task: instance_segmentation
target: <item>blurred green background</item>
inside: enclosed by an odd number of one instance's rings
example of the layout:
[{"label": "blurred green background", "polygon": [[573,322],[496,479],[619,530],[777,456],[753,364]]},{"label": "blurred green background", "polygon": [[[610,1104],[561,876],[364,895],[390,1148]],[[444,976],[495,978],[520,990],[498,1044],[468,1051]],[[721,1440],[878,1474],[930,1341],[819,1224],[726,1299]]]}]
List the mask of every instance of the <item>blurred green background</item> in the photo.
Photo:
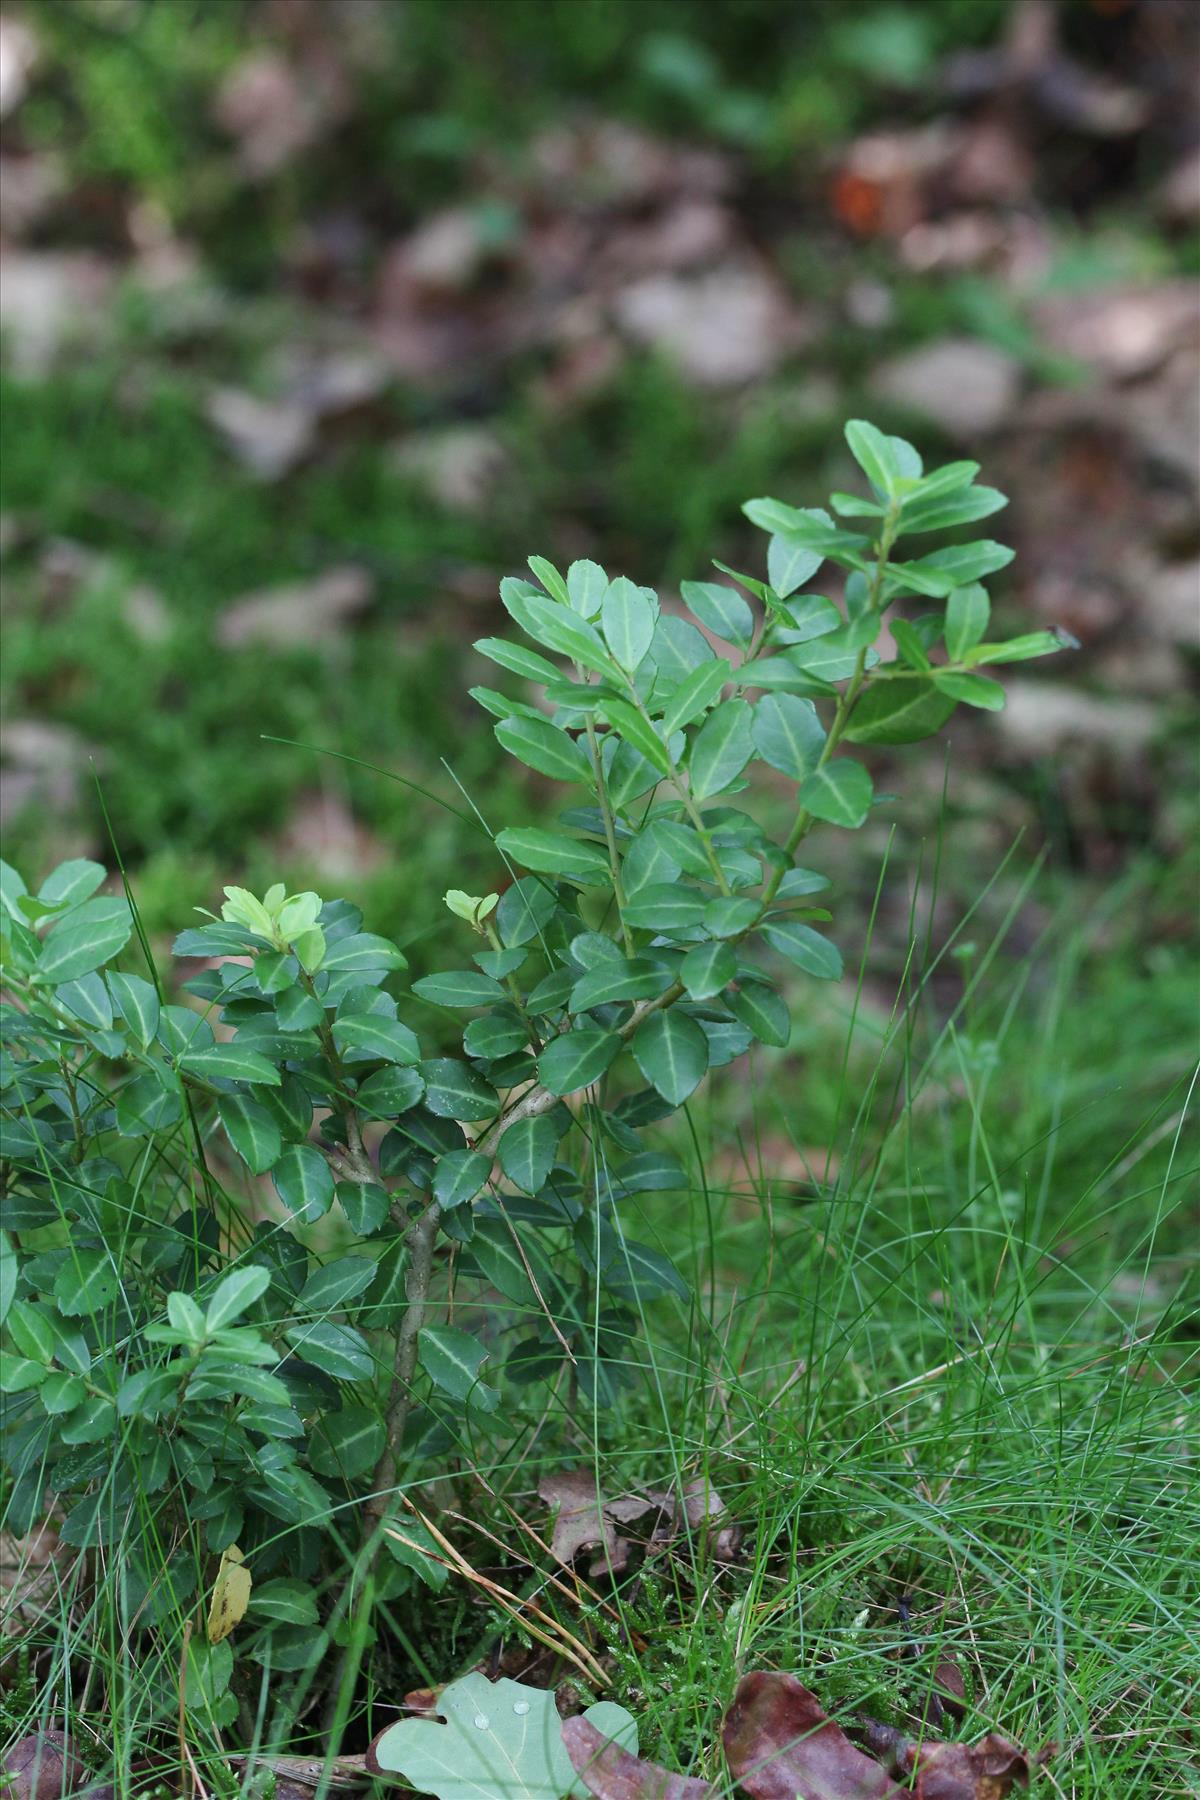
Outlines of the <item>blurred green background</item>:
[{"label": "blurred green background", "polygon": [[[756,492],[810,505],[851,480],[840,423],[860,413],[916,438],[932,458],[970,453],[1013,499],[996,532],[1020,552],[995,593],[1002,626],[1065,624],[1084,649],[1014,680],[1008,714],[955,720],[949,793],[941,745],[896,768],[906,864],[921,833],[952,825],[944,905],[957,916],[1019,838],[1019,852],[988,901],[998,918],[1032,857],[1046,855],[1041,901],[1150,870],[1138,954],[1187,933],[1198,548],[1196,422],[1200,178],[1190,86],[1200,9],[1187,0],[305,0],[41,0],[3,12],[2,523],[5,586],[3,772],[5,855],[34,878],[64,853],[113,858],[104,811],[153,930],[166,933],[233,879],[347,890],[422,963],[446,885],[485,890],[499,872],[486,842],[392,774],[462,805],[461,786],[495,826],[545,805],[537,780],[505,764],[467,687],[492,677],[469,644],[498,625],[497,581],[532,553],[590,557],[662,588],[756,553],[737,508]],[[869,901],[875,864],[857,849],[849,883]],[[908,929],[904,883],[896,886],[896,943]]]}]

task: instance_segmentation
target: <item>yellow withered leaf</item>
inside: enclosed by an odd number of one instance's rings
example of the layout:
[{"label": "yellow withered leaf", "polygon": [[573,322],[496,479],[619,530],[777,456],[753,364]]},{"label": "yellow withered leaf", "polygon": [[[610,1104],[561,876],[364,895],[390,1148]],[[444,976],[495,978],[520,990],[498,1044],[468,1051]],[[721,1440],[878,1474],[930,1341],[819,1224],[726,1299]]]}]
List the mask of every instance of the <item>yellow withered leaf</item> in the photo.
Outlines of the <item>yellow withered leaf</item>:
[{"label": "yellow withered leaf", "polygon": [[231,1633],[244,1616],[248,1606],[252,1588],[251,1573],[244,1563],[243,1553],[237,1545],[231,1545],[224,1551],[212,1592],[207,1624],[207,1637],[210,1644],[220,1643]]}]

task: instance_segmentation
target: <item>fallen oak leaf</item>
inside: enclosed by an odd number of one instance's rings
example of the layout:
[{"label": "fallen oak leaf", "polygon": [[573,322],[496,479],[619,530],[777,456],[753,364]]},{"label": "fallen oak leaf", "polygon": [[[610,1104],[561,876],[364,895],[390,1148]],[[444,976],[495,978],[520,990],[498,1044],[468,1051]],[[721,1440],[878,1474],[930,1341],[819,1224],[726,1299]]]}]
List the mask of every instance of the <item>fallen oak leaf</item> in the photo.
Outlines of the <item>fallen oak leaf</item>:
[{"label": "fallen oak leaf", "polygon": [[564,1721],[562,1728],[563,1739],[574,1767],[588,1790],[598,1800],[712,1800],[717,1791],[710,1783],[693,1777],[680,1776],[629,1752],[603,1734],[582,1715]]},{"label": "fallen oak leaf", "polygon": [[800,1793],[808,1800],[902,1800],[902,1792],[876,1760],[858,1751],[812,1693],[790,1674],[758,1671],[743,1677],[722,1726],[723,1742],[729,1769],[750,1800],[795,1800]]}]

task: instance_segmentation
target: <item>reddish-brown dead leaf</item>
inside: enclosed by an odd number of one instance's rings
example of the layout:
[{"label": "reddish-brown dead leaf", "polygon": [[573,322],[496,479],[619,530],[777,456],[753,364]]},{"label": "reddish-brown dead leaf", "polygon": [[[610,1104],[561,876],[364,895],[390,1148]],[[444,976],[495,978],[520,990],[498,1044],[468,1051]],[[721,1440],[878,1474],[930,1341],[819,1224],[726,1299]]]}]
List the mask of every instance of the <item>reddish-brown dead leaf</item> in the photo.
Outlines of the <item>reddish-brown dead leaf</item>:
[{"label": "reddish-brown dead leaf", "polygon": [[4,1791],[9,1800],[61,1800],[62,1796],[78,1791],[86,1780],[86,1771],[71,1749],[63,1732],[56,1729],[47,1729],[22,1738],[7,1750],[0,1765]]},{"label": "reddish-brown dead leaf", "polygon": [[750,1800],[794,1800],[801,1792],[807,1800],[901,1800],[901,1791],[878,1763],[855,1748],[809,1690],[790,1674],[758,1671],[743,1678],[723,1724],[724,1747],[730,1770]]},{"label": "reddish-brown dead leaf", "polygon": [[800,1793],[808,1800],[900,1800],[903,1794],[922,1800],[1005,1800],[1015,1787],[1029,1784],[1030,1759],[1016,1744],[993,1732],[973,1746],[929,1740],[918,1743],[893,1728],[867,1720],[860,1729],[873,1757],[858,1750],[808,1689],[787,1673],[754,1672],[743,1679],[723,1725],[724,1745],[730,1770],[750,1800],[793,1800]]},{"label": "reddish-brown dead leaf", "polygon": [[599,1800],[711,1800],[716,1791],[707,1781],[675,1774],[630,1753],[606,1738],[583,1717],[574,1717],[563,1723],[563,1738],[574,1766],[588,1789]]}]

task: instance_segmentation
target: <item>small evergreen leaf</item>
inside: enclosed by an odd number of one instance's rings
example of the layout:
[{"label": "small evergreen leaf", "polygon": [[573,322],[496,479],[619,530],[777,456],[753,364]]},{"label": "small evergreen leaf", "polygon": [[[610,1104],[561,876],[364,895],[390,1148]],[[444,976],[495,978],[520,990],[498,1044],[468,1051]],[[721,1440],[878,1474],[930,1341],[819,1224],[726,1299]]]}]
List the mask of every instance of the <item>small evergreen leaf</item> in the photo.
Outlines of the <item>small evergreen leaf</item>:
[{"label": "small evergreen leaf", "polygon": [[691,998],[698,1001],[715,996],[732,980],[736,972],[736,960],[733,950],[727,943],[713,942],[696,946],[686,954],[680,968],[679,977]]},{"label": "small evergreen leaf", "polygon": [[466,1063],[452,1058],[438,1058],[425,1061],[420,1067],[426,1082],[425,1105],[436,1117],[468,1122],[491,1118],[499,1109],[499,1099],[494,1089]]},{"label": "small evergreen leaf", "polygon": [[[308,1440],[308,1460],[315,1473],[329,1479],[353,1480],[369,1474],[378,1464],[387,1436],[383,1420],[367,1406],[349,1405],[336,1412],[326,1410]],[[250,1608],[251,1615],[265,1615],[274,1622],[312,1627],[317,1624],[316,1596],[312,1589],[286,1580],[275,1580],[254,1591]]]},{"label": "small evergreen leaf", "polygon": [[179,1058],[181,1069],[207,1079],[220,1078],[278,1087],[281,1082],[280,1072],[266,1057],[235,1042],[219,1044],[186,1053]]},{"label": "small evergreen leaf", "polygon": [[454,1009],[492,1005],[505,999],[504,989],[492,978],[479,971],[453,971],[424,977],[413,984],[412,993],[430,1003]]},{"label": "small evergreen leaf", "polygon": [[323,1156],[314,1146],[307,1144],[288,1144],[270,1170],[272,1182],[281,1200],[299,1221],[307,1223],[321,1217],[330,1209],[334,1196],[334,1178]]},{"label": "small evergreen leaf", "polygon": [[386,938],[371,933],[355,933],[328,944],[321,966],[326,973],[354,971],[401,970],[408,966],[406,959],[396,945]]},{"label": "small evergreen leaf", "polygon": [[903,744],[921,740],[939,731],[954,710],[955,701],[931,680],[902,680],[868,686],[860,696],[843,735],[849,742],[869,744]]},{"label": "small evergreen leaf", "polygon": [[514,644],[502,639],[488,638],[475,641],[473,648],[500,666],[521,677],[537,683],[547,684],[559,679],[559,669],[547,659],[524,645]]},{"label": "small evergreen leaf", "polygon": [[556,832],[535,828],[509,828],[500,832],[495,841],[503,854],[522,866],[537,872],[589,880],[609,875],[608,861],[604,852],[596,846]]},{"label": "small evergreen leaf", "polygon": [[781,599],[785,599],[805,584],[819,567],[824,559],[823,554],[786,534],[775,534],[769,539],[767,565],[771,586]]},{"label": "small evergreen leaf", "polygon": [[734,699],[717,706],[708,716],[692,743],[688,763],[691,789],[696,798],[704,799],[722,792],[739,776],[754,753],[752,710],[746,700]]},{"label": "small evergreen leaf", "polygon": [[234,1149],[254,1174],[262,1174],[272,1167],[282,1151],[281,1132],[271,1114],[255,1101],[239,1093],[221,1095],[217,1103],[218,1114],[226,1134]]},{"label": "small evergreen leaf", "polygon": [[415,1064],[420,1058],[420,1046],[415,1034],[400,1021],[375,1013],[352,1013],[335,1019],[332,1029],[334,1040],[340,1051],[348,1054],[350,1060],[380,1060],[403,1065]]},{"label": "small evergreen leaf", "polygon": [[591,778],[586,754],[573,739],[547,719],[510,716],[499,722],[494,728],[496,738],[503,747],[529,767],[552,779],[573,782],[586,782]]},{"label": "small evergreen leaf", "polygon": [[844,434],[851,452],[872,485],[882,495],[895,496],[901,479],[901,471],[894,447],[895,442],[866,420],[851,420],[845,425]]},{"label": "small evergreen leaf", "polygon": [[802,780],[814,768],[824,746],[826,737],[824,728],[811,701],[788,693],[768,693],[754,706],[753,741],[758,755],[771,766],[795,780]]},{"label": "small evergreen leaf", "polygon": [[470,1201],[483,1189],[489,1178],[492,1160],[483,1153],[464,1148],[447,1152],[436,1160],[433,1184],[434,1196],[444,1210],[449,1211]]},{"label": "small evergreen leaf", "polygon": [[870,809],[873,792],[873,786],[867,770],[860,764],[848,758],[835,758],[809,776],[799,791],[799,803],[815,817],[838,826],[855,829],[863,824]]},{"label": "small evergreen leaf", "polygon": [[568,569],[566,581],[569,603],[573,610],[588,619],[594,619],[600,612],[608,585],[607,572],[594,561],[584,559],[573,562]]},{"label": "small evergreen leaf", "polygon": [[621,1040],[616,1033],[595,1026],[581,1026],[550,1040],[537,1063],[540,1083],[551,1093],[561,1097],[575,1092],[600,1080],[620,1050]]},{"label": "small evergreen leaf", "polygon": [[971,584],[1007,566],[1016,554],[1012,549],[989,540],[948,547],[916,561],[888,566],[889,588],[894,593],[914,592],[934,597],[946,597],[956,588]]},{"label": "small evergreen leaf", "polygon": [[672,1009],[655,1012],[641,1024],[633,1038],[634,1056],[646,1080],[672,1105],[681,1105],[698,1086],[708,1067],[707,1041],[698,1024],[685,1014]]},{"label": "small evergreen leaf", "polygon": [[768,920],[762,927],[762,936],[770,946],[809,974],[819,979],[840,979],[843,973],[842,957],[836,946],[809,926],[795,919],[785,917]]},{"label": "small evergreen leaf", "polygon": [[716,636],[724,641],[740,645],[748,644],[753,636],[754,616],[748,603],[734,590],[722,584],[708,582],[684,581],[680,590],[682,597],[696,618]]},{"label": "small evergreen leaf", "polygon": [[316,1319],[289,1327],[284,1334],[298,1356],[317,1369],[339,1381],[361,1381],[369,1379],[374,1371],[374,1359],[366,1338],[354,1328],[322,1319]]},{"label": "small evergreen leaf", "polygon": [[99,967],[114,956],[124,947],[132,932],[132,916],[128,902],[122,898],[101,898],[86,901],[52,927],[39,955],[36,974],[39,981],[56,984],[75,980]]},{"label": "small evergreen leaf", "polygon": [[488,1412],[494,1411],[499,1401],[499,1394],[479,1381],[479,1371],[489,1352],[478,1340],[457,1328],[448,1326],[428,1326],[419,1332],[419,1358],[421,1365],[439,1388],[458,1401],[468,1401]]},{"label": "small evergreen leaf", "polygon": [[1003,709],[1005,702],[1005,691],[998,682],[976,674],[945,672],[938,670],[934,676],[935,685],[942,695],[955,702],[959,702],[986,710],[998,711]]},{"label": "small evergreen leaf", "polygon": [[665,743],[653,724],[632,705],[618,699],[607,699],[603,708],[612,728],[624,742],[649,762],[662,776],[670,773],[670,757]]},{"label": "small evergreen leaf", "polygon": [[545,1114],[516,1121],[505,1130],[499,1141],[497,1154],[503,1172],[521,1192],[530,1195],[536,1194],[543,1185],[554,1163],[557,1146],[561,1133],[561,1123],[551,1116]]},{"label": "small evergreen leaf", "polygon": [[228,1326],[260,1298],[272,1281],[268,1268],[257,1265],[247,1265],[230,1271],[221,1281],[207,1302],[204,1318],[205,1327],[209,1334]]},{"label": "small evergreen leaf", "polygon": [[599,1006],[657,997],[671,985],[672,977],[670,970],[646,958],[618,958],[603,962],[583,975],[573,986],[568,1003],[573,1013],[582,1013]]},{"label": "small evergreen leaf", "polygon": [[702,922],[707,897],[698,890],[679,883],[652,882],[638,889],[627,902],[623,914],[624,922],[634,928],[665,932],[678,932],[692,930]]},{"label": "small evergreen leaf", "polygon": [[952,661],[962,661],[970,650],[982,640],[990,619],[990,601],[986,591],[978,582],[952,590],[947,601],[945,623],[945,642],[947,653]]},{"label": "small evergreen leaf", "polygon": [[703,663],[681,681],[664,704],[662,722],[664,731],[668,738],[678,729],[691,723],[705,712],[719,697],[723,688],[733,677],[731,665],[723,658]]},{"label": "small evergreen leaf", "polygon": [[650,650],[658,619],[658,601],[650,590],[636,586],[625,577],[617,577],[608,587],[602,602],[601,621],[605,640],[618,665],[629,674],[638,669]]},{"label": "small evergreen leaf", "polygon": [[787,1007],[781,996],[773,988],[758,982],[744,982],[727,996],[729,1006],[734,1015],[759,1041],[774,1047],[785,1048],[790,1040],[790,1018]]},{"label": "small evergreen leaf", "polygon": [[153,1041],[157,1029],[160,1005],[157,991],[149,981],[137,976],[113,972],[108,975],[109,990],[118,1011],[143,1050]]}]

